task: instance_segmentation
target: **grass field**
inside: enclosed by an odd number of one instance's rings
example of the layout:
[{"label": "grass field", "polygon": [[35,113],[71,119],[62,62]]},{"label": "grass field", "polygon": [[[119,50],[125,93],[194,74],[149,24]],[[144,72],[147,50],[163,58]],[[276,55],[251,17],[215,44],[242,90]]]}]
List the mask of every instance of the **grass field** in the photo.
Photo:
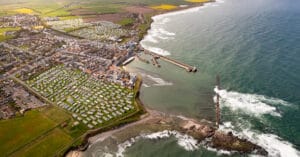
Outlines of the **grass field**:
[{"label": "grass field", "polygon": [[123,26],[128,26],[133,24],[134,23],[134,19],[130,18],[125,18],[123,19],[117,23]]},{"label": "grass field", "polygon": [[[28,157],[35,156],[55,156],[60,155],[68,146],[73,145],[80,144],[84,133],[86,133],[88,129],[85,125],[81,124],[74,126],[74,121],[70,114],[66,111],[54,106],[51,106],[40,109],[26,112],[25,116],[19,117],[13,119],[0,121],[0,150],[2,153],[0,156],[6,156],[10,155],[19,157],[20,156]],[[96,0],[78,1],[79,3],[70,7],[63,7],[75,0],[22,0],[16,1],[0,0],[0,16],[9,15],[19,13],[32,14],[36,14],[42,17],[56,16],[63,20],[78,19],[77,14],[73,15],[74,9],[91,11],[89,12],[98,14],[115,13],[121,13],[126,12],[126,7],[134,5],[139,6],[147,6],[160,10],[170,10],[175,9],[180,5],[197,3],[201,2],[205,2],[208,0],[125,0]],[[139,115],[142,110],[139,106],[139,102],[135,101],[133,104],[139,108],[134,112],[130,112],[121,119],[105,122],[102,127],[108,126],[112,128],[121,123],[125,123],[137,120],[139,119]],[[147,31],[152,21],[151,17],[154,13],[144,14],[145,19],[145,23],[138,25],[139,37],[141,39]],[[19,28],[0,28],[0,42],[14,37],[12,36],[5,36],[5,32],[21,29]],[[126,17],[118,22],[121,26],[128,26],[134,23],[134,19]],[[75,141],[79,143],[74,144]],[[67,124],[64,126],[61,124]]]},{"label": "grass field", "polygon": [[33,140],[55,126],[55,123],[44,116],[38,111],[30,111],[26,113],[24,117],[20,117],[8,120],[4,120],[0,121],[0,142],[1,140],[0,151],[3,153],[10,153],[22,146]]},{"label": "grass field", "polygon": [[152,6],[150,7],[154,9],[165,10],[172,10],[177,8],[177,6],[169,4],[160,4],[162,5]]},{"label": "grass field", "polygon": [[7,40],[12,38],[14,36],[5,36],[5,32],[9,31],[13,31],[21,29],[17,27],[17,28],[8,27],[6,28],[0,28],[0,42]]},{"label": "grass field", "polygon": [[198,3],[209,2],[209,0],[185,0],[185,1],[193,3]]},{"label": "grass field", "polygon": [[71,116],[61,109],[59,109],[56,107],[46,107],[48,108],[43,108],[42,110],[43,114],[47,116],[50,119],[57,123],[61,123],[66,121],[72,118],[71,117]]},{"label": "grass field", "polygon": [[32,14],[35,12],[31,9],[25,8],[22,8],[14,10],[18,13],[23,14]]},{"label": "grass field", "polygon": [[57,155],[56,154],[55,152],[59,153],[59,150],[61,150],[72,143],[72,138],[61,130],[61,129],[56,128],[44,137],[41,139],[40,139],[32,145],[25,147],[19,151],[12,155],[12,156],[17,157],[39,157],[45,157]]},{"label": "grass field", "polygon": [[97,0],[79,1],[79,3],[66,8],[64,6],[75,1],[70,0],[59,0],[61,1],[53,0],[23,0],[20,2],[17,1],[7,2],[7,0],[0,0],[1,9],[0,11],[0,15],[11,14],[12,10],[15,14],[14,10],[18,10],[25,13],[36,13],[42,16],[57,16],[62,17],[71,15],[72,10],[79,8],[85,10],[103,14],[108,13],[114,13],[125,12],[124,8],[132,5],[154,6],[159,7],[159,9],[167,10],[174,9],[175,6],[190,4],[196,3],[200,3],[210,1],[208,0],[128,0],[124,1],[118,0]]}]

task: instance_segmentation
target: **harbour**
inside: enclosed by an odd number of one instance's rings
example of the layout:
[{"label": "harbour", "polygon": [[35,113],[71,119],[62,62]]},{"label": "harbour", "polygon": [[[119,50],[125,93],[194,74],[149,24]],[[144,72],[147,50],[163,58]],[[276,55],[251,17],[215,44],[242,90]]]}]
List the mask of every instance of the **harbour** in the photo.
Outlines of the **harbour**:
[{"label": "harbour", "polygon": [[194,66],[189,65],[174,59],[155,53],[145,50],[144,53],[153,56],[152,61],[155,66],[160,67],[160,66],[157,60],[160,59],[161,59],[172,64],[184,69],[188,72],[197,72],[197,68]]}]

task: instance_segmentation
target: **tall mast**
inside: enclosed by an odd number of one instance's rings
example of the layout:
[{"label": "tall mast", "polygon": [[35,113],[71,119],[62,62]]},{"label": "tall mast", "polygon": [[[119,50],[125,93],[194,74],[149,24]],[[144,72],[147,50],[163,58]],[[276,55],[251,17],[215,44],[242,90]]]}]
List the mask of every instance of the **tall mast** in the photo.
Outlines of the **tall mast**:
[{"label": "tall mast", "polygon": [[[216,93],[216,98],[217,96],[216,101],[216,124],[217,128],[219,128],[220,120],[220,106],[219,101],[220,97],[218,93]],[[216,82],[217,90],[221,89],[220,88],[220,78],[218,74],[216,77]]]}]

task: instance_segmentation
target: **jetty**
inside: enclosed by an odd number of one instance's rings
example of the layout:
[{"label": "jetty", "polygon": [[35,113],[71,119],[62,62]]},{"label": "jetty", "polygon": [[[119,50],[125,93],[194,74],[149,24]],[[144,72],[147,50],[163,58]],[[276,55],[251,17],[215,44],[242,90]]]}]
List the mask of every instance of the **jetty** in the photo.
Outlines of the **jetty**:
[{"label": "jetty", "polygon": [[153,58],[151,60],[153,65],[159,68],[161,67],[157,60],[159,59],[159,57],[153,56]]},{"label": "jetty", "polygon": [[137,57],[139,61],[149,64],[149,61],[143,58],[139,55],[135,56]]},{"label": "jetty", "polygon": [[145,50],[144,49],[144,53],[153,56],[153,58],[157,59],[159,58],[165,60],[165,61],[175,65],[186,70],[188,72],[197,72],[197,68],[193,66],[191,66],[187,64],[183,63],[171,58],[161,55]]},{"label": "jetty", "polygon": [[135,58],[136,57],[132,57],[128,58],[128,59],[124,61],[122,65],[124,66],[128,64],[134,60]]}]

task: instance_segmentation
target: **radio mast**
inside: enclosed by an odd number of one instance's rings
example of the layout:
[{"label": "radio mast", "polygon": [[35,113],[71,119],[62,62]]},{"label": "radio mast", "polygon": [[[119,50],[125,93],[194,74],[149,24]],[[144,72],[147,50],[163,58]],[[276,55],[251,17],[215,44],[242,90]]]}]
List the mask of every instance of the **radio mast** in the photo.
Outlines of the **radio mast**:
[{"label": "radio mast", "polygon": [[[220,106],[219,101],[220,97],[218,93],[216,93],[216,124],[217,128],[219,128],[220,120]],[[216,77],[216,82],[217,90],[220,90],[220,78],[218,74]]]}]

